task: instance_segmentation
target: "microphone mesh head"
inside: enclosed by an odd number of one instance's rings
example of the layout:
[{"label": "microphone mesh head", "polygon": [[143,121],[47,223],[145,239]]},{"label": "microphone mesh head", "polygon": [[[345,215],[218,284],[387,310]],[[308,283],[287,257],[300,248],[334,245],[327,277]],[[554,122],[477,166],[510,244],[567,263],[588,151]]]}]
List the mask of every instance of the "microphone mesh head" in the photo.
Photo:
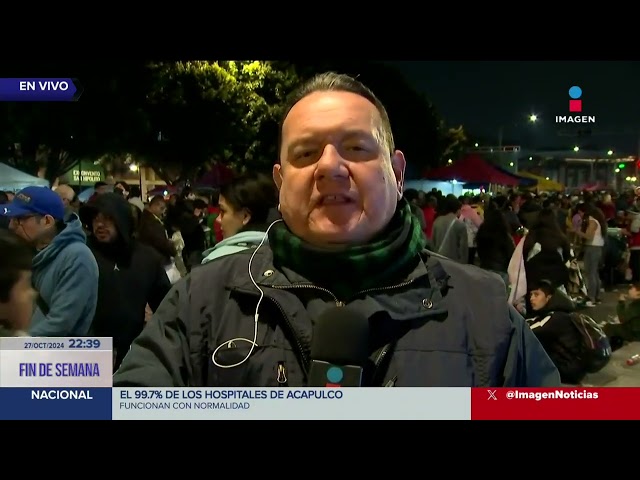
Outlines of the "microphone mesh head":
[{"label": "microphone mesh head", "polygon": [[368,359],[370,353],[369,322],[367,317],[347,307],[335,307],[326,311],[316,320],[311,345],[311,358],[338,365],[349,365],[364,366]]}]

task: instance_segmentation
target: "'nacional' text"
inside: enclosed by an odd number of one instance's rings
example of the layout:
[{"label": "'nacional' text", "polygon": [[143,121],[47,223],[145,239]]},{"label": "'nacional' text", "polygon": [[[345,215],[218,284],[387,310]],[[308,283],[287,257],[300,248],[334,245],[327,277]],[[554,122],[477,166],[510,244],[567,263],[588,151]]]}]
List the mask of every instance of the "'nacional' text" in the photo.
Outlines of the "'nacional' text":
[{"label": "'nacional' text", "polygon": [[77,389],[55,389],[50,390],[31,390],[31,400],[93,400],[93,396],[89,390]]}]

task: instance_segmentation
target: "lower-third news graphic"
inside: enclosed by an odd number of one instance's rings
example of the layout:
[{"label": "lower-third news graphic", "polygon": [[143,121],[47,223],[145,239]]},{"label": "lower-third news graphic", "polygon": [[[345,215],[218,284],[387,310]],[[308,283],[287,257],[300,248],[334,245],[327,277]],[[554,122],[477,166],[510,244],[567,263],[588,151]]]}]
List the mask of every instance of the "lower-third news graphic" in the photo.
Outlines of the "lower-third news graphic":
[{"label": "lower-third news graphic", "polygon": [[67,338],[0,337],[0,420],[108,420],[112,418],[112,372],[113,368],[112,339],[91,337]]}]

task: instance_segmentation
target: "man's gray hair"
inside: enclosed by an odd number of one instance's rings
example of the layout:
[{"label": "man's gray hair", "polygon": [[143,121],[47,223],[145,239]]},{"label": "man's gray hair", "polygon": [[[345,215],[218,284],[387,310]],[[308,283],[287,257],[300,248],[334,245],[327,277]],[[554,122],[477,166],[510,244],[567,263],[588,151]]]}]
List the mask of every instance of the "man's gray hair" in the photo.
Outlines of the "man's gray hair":
[{"label": "man's gray hair", "polygon": [[392,154],[395,150],[394,141],[389,118],[385,107],[371,90],[358,80],[348,75],[334,72],[326,72],[315,76],[306,82],[293,92],[287,100],[280,124],[279,131],[278,151],[279,153],[282,145],[282,129],[284,122],[292,108],[301,100],[311,94],[317,92],[326,92],[330,91],[339,92],[346,92],[358,95],[370,101],[376,108],[380,115],[382,122],[381,128],[378,132],[378,142],[386,149],[388,154]]}]

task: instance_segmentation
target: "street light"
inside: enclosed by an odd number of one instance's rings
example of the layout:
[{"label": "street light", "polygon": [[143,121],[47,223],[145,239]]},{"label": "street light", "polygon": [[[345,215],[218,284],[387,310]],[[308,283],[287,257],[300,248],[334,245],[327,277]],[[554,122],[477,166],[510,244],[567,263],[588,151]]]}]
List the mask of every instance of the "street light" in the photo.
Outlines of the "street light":
[{"label": "street light", "polygon": [[139,187],[140,189],[141,195],[142,193],[142,179],[140,167],[136,164],[132,162],[129,166],[130,171],[133,172],[138,172]]},{"label": "street light", "polygon": [[[498,131],[498,148],[501,153],[502,151],[503,143],[504,129],[505,131],[504,125],[500,125]],[[537,123],[539,119],[538,115],[533,113],[526,116],[528,123],[533,124]],[[520,122],[510,126],[515,126],[520,127],[522,126]]]},{"label": "street light", "polygon": [[574,146],[573,151],[575,152],[577,152],[581,149],[577,146]]},{"label": "street light", "polygon": [[608,150],[607,155],[611,156],[614,153],[613,150]]}]

